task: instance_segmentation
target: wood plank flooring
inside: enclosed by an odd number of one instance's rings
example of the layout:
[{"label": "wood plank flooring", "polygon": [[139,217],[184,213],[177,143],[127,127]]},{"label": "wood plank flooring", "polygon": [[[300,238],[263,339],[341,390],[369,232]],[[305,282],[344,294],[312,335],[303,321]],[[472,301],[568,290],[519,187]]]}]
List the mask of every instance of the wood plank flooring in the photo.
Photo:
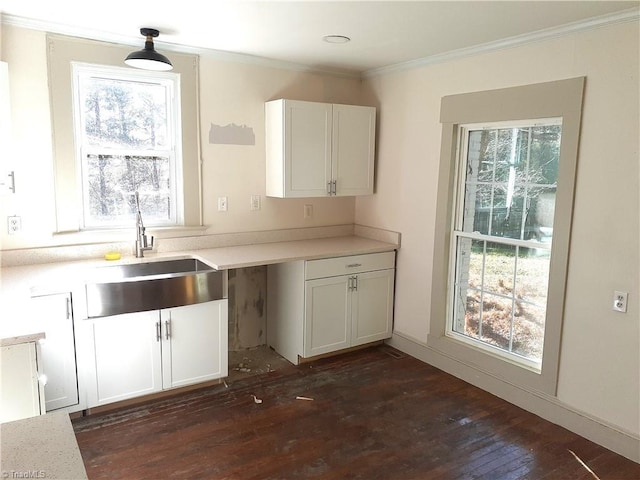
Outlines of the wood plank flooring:
[{"label": "wood plank flooring", "polygon": [[[308,479],[492,479],[568,480],[572,479],[639,480],[640,465],[415,359],[383,346],[330,358],[297,367],[291,366],[221,385],[104,414],[75,419],[73,423],[81,453],[90,479]],[[295,399],[299,396],[310,397],[312,401]],[[594,472],[589,472],[575,456]]]}]

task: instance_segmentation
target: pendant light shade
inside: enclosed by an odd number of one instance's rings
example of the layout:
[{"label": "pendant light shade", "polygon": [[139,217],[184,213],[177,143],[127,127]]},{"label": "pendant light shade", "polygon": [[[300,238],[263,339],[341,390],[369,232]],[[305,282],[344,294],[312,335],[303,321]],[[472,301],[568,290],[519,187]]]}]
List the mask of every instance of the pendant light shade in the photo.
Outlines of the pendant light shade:
[{"label": "pendant light shade", "polygon": [[125,60],[125,64],[133,67],[147,70],[164,71],[171,70],[173,67],[169,59],[165,56],[155,51],[154,47],[153,38],[159,36],[159,30],[148,28],[141,28],[140,33],[146,37],[145,46],[143,50],[136,51],[129,54]]}]

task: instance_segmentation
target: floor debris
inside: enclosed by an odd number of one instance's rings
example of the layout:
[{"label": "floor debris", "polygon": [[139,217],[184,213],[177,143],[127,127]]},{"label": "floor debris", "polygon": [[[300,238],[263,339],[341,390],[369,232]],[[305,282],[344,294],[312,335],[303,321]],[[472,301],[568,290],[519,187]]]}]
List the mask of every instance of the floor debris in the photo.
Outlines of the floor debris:
[{"label": "floor debris", "polygon": [[574,457],[596,480],[600,480],[600,478],[583,462],[572,450],[568,450]]},{"label": "floor debris", "polygon": [[297,400],[314,401],[314,399],[309,397],[301,396],[297,396],[296,399]]},{"label": "floor debris", "polygon": [[262,399],[257,398],[255,395],[252,395],[253,398],[255,403],[257,404],[261,404],[263,402]]}]

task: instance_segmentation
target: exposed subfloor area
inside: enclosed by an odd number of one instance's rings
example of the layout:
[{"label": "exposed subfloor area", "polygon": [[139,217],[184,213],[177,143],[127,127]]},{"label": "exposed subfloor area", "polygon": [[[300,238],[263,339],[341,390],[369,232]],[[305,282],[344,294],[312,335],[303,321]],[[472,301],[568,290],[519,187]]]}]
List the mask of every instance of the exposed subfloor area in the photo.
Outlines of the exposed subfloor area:
[{"label": "exposed subfloor area", "polygon": [[246,362],[251,370],[215,386],[110,412],[106,415],[93,415],[73,420],[78,444],[90,479],[156,479],[160,478],[235,479],[473,479],[526,479],[545,480],[592,479],[637,480],[640,476],[640,465],[424,363],[383,345],[295,366],[287,363],[280,366],[270,359],[263,364],[244,358],[230,362],[231,366]]},{"label": "exposed subfloor area", "polygon": [[227,384],[252,376],[259,375],[293,367],[294,366],[268,346],[264,345],[248,349],[229,352],[228,360],[229,374],[226,380]]}]

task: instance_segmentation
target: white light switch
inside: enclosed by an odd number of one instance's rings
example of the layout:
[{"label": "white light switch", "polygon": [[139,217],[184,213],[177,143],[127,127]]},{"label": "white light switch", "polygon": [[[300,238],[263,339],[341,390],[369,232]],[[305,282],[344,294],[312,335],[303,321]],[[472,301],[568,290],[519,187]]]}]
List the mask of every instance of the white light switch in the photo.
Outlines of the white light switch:
[{"label": "white light switch", "polygon": [[222,212],[226,212],[228,208],[228,200],[226,196],[221,196],[223,197],[218,197],[218,211]]},{"label": "white light switch", "polygon": [[313,205],[309,204],[305,204],[304,207],[304,218],[311,218],[313,215]]},{"label": "white light switch", "polygon": [[261,206],[261,199],[260,195],[251,195],[250,204],[250,208],[253,212],[254,211],[260,210]]}]

